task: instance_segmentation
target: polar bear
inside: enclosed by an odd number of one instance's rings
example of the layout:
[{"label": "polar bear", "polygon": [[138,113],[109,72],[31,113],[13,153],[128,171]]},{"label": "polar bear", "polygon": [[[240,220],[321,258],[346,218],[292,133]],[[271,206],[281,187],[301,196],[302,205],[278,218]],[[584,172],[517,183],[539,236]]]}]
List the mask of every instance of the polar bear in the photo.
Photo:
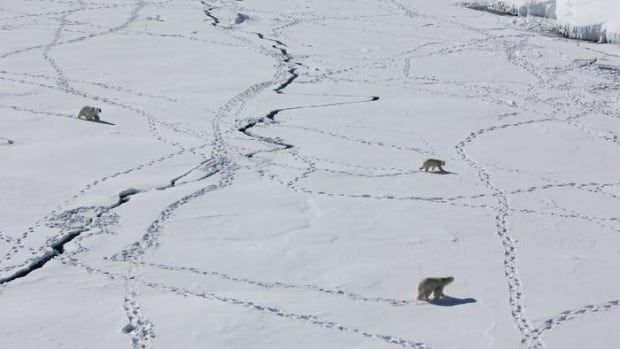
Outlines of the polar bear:
[{"label": "polar bear", "polygon": [[91,121],[100,121],[99,113],[103,111],[99,108],[97,108],[89,106],[84,106],[80,111],[78,115],[78,119],[83,117],[85,119]]},{"label": "polar bear", "polygon": [[439,278],[433,277],[426,278],[421,281],[418,286],[418,294],[417,299],[420,300],[429,301],[429,298],[432,292],[433,294],[433,300],[437,300],[445,295],[443,293],[443,288],[454,281],[454,277],[450,276],[451,277],[443,277]]},{"label": "polar bear", "polygon": [[436,159],[428,159],[426,160],[425,160],[422,166],[419,170],[423,170],[423,169],[427,172],[436,168],[438,168],[440,172],[445,172],[445,170],[441,167],[445,165],[445,161]]}]

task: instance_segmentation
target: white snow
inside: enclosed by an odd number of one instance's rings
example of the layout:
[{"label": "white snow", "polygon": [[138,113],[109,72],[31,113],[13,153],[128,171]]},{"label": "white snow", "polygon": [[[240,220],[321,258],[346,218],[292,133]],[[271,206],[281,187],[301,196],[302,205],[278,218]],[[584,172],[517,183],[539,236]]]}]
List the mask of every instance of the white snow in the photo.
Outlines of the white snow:
[{"label": "white snow", "polygon": [[620,43],[620,1],[614,0],[477,0],[469,4],[476,6],[482,6],[491,10],[519,16],[535,16],[555,19],[553,26],[556,31],[569,38],[606,43]]},{"label": "white snow", "polygon": [[615,0],[557,0],[556,9],[556,16],[558,20],[560,29],[567,37],[596,41],[602,41],[616,44],[620,43],[620,2]]},{"label": "white snow", "polygon": [[[3,1],[0,17],[0,348],[349,348],[526,349],[613,348],[620,342],[620,280],[615,276],[620,262],[620,47],[545,35],[524,19],[474,11],[453,1],[361,0],[344,1],[294,0],[196,1],[95,0],[89,1]],[[429,276],[454,276],[445,298],[433,304],[415,301],[418,281]],[[574,15],[585,2],[557,5],[558,22],[567,13],[585,26],[600,23],[611,29],[612,1],[601,14],[592,4],[582,23]],[[421,173],[418,168],[427,157],[446,160],[445,173]],[[102,108],[100,123],[75,118],[83,105]],[[250,18],[234,26],[238,13]]]}]

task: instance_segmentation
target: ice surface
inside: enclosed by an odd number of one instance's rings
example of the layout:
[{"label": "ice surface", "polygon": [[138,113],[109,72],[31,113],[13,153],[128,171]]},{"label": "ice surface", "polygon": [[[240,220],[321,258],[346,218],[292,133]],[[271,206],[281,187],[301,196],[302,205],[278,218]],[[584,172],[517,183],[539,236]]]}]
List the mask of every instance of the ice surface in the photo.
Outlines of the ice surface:
[{"label": "ice surface", "polygon": [[[0,348],[349,348],[526,349],[613,348],[620,342],[620,282],[616,276],[620,259],[620,100],[620,46],[565,39],[537,29],[539,18],[503,16],[474,11],[454,1],[360,0],[347,1],[297,0],[190,1],[96,0],[88,1],[3,1],[0,10]],[[431,276],[453,276],[456,280],[444,290],[448,296],[433,304],[415,301],[418,281]],[[586,26],[602,22],[613,2],[602,13],[593,5],[558,3],[555,11]],[[101,123],[76,119],[76,114],[84,104],[103,108]],[[420,172],[420,166],[427,157],[445,160],[444,172]],[[540,4],[528,7],[527,13],[550,11]],[[250,19],[234,24],[240,13]]]}]

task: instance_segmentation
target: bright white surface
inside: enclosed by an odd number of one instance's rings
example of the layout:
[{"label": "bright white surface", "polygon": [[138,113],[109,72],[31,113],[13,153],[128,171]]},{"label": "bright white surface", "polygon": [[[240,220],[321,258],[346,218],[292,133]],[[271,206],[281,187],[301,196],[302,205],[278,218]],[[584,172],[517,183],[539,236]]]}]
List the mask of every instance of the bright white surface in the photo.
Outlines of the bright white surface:
[{"label": "bright white surface", "polygon": [[[620,281],[615,276],[620,260],[620,194],[619,131],[620,48],[541,35],[505,17],[474,11],[444,0],[422,2],[361,0],[344,2],[260,0],[204,3],[197,1],[6,2],[1,5],[0,118],[0,280],[52,252],[52,244],[73,231],[86,230],[64,246],[64,252],[31,274],[0,286],[0,348],[394,348],[581,348],[590,344],[611,349],[619,340]],[[454,298],[436,306],[414,301],[418,281],[426,276],[455,276],[445,292]],[[105,124],[74,119],[82,105],[100,106]],[[444,159],[449,174],[440,175],[417,171],[428,157]],[[118,207],[118,194],[129,188],[139,191]],[[278,94],[274,90],[291,78],[290,69],[300,76]],[[274,109],[284,109],[271,120],[256,121]],[[247,135],[238,129],[256,122]]]},{"label": "bright white surface", "polygon": [[521,16],[534,16],[552,18],[552,28],[569,38],[593,41],[597,41],[620,44],[620,1],[614,0],[476,0],[470,3],[482,5],[494,10]]},{"label": "bright white surface", "polygon": [[576,28],[584,28],[581,30],[587,30],[587,28],[599,26],[601,31],[604,31],[608,42],[616,43],[620,43],[620,2],[613,0],[558,0],[556,6],[556,15],[561,24]]}]

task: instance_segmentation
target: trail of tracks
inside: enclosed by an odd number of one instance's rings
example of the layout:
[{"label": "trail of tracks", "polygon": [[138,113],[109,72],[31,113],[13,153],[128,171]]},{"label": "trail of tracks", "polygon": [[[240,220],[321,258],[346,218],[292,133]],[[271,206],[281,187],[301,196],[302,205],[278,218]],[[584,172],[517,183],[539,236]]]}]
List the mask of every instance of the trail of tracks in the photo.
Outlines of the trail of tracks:
[{"label": "trail of tracks", "polygon": [[472,133],[464,140],[456,145],[456,150],[463,160],[478,171],[479,177],[481,181],[493,194],[497,200],[497,212],[495,217],[496,223],[496,233],[500,237],[504,250],[504,272],[507,280],[509,293],[509,300],[512,311],[510,311],[521,333],[524,342],[528,347],[541,345],[537,340],[538,338],[532,337],[533,326],[528,320],[525,314],[525,308],[523,298],[522,281],[518,271],[517,258],[517,250],[516,243],[510,234],[509,219],[510,208],[506,194],[491,181],[491,177],[488,172],[482,165],[471,158],[464,150],[466,144],[470,142],[483,133],[491,131],[498,128],[493,127]]},{"label": "trail of tracks", "polygon": [[614,310],[620,307],[620,300],[614,300],[598,304],[589,304],[579,308],[564,311],[561,313],[544,321],[539,327],[532,331],[533,337],[538,341],[540,341],[545,333],[554,329],[566,322],[589,314]]},{"label": "trail of tracks", "polygon": [[345,297],[349,299],[358,301],[384,303],[397,306],[411,304],[415,302],[413,300],[366,296],[352,292],[338,289],[334,289],[310,284],[305,284],[301,285],[284,282],[268,282],[239,277],[220,272],[199,270],[193,267],[173,266],[154,263],[144,263],[145,265],[170,271],[181,271],[188,272],[204,276],[216,277],[225,280],[248,284],[263,288],[271,289],[275,288],[290,289],[296,289],[309,290],[328,295]]},{"label": "trail of tracks", "polygon": [[78,3],[79,7],[75,9],[65,12],[60,18],[60,24],[54,33],[54,37],[52,41],[43,49],[43,57],[54,70],[57,76],[57,86],[63,89],[68,89],[68,84],[66,78],[63,71],[56,62],[50,54],[50,50],[55,47],[60,40],[64,29],[67,25],[68,21],[67,18],[71,15],[83,10],[86,8],[86,4],[81,0]]},{"label": "trail of tracks", "polygon": [[[175,294],[184,297],[191,296],[245,308],[254,311],[271,315],[277,317],[297,321],[301,321],[317,327],[360,336],[407,348],[422,349],[430,349],[429,345],[390,335],[372,333],[363,329],[347,326],[334,321],[323,320],[313,315],[290,312],[283,309],[250,301],[218,295],[214,293],[196,291],[176,286],[111,272],[89,266],[70,256],[62,256],[63,263],[81,268],[90,273],[102,275],[112,280],[122,280],[161,291]],[[131,297],[125,297],[124,306],[131,315],[131,330],[136,331],[133,324],[142,324],[147,328],[152,329],[154,325],[144,318],[135,300],[138,294],[132,291]],[[132,336],[132,342],[148,347],[150,343],[150,339],[154,338],[154,334],[143,331],[137,331],[142,334]],[[346,295],[348,293],[332,292],[319,287],[317,291],[336,296]],[[376,299],[370,299],[357,298],[361,301],[391,301],[380,298]],[[254,284],[263,287],[269,287],[264,283],[259,282]],[[237,279],[233,277],[232,281],[247,282],[241,279]],[[352,294],[351,297],[363,297]]]}]

